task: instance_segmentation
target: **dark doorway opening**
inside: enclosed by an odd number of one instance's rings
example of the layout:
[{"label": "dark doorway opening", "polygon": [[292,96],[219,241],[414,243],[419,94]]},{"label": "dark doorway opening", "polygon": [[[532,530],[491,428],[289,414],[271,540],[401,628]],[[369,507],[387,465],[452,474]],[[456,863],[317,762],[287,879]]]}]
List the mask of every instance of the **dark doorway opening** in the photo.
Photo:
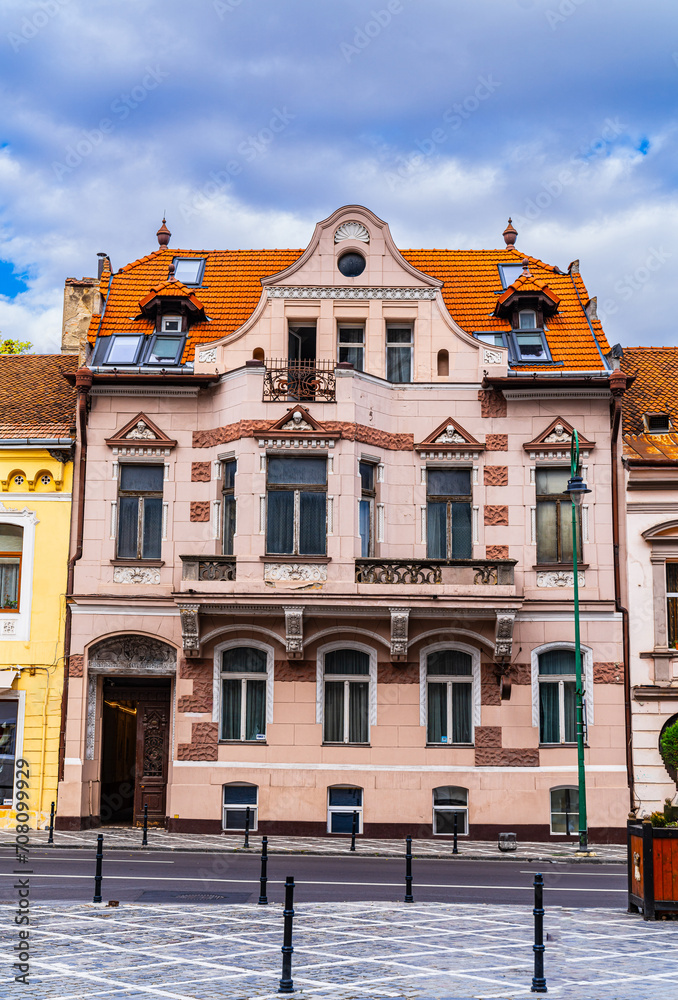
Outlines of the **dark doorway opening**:
[{"label": "dark doorway opening", "polygon": [[301,362],[305,365],[312,366],[316,359],[316,327],[290,326],[288,334],[288,360],[291,362]]},{"label": "dark doorway opening", "polygon": [[144,805],[148,806],[149,825],[165,825],[169,738],[171,678],[104,678],[103,689],[103,713],[101,763],[101,795],[100,816],[102,824],[140,825],[143,821]]}]

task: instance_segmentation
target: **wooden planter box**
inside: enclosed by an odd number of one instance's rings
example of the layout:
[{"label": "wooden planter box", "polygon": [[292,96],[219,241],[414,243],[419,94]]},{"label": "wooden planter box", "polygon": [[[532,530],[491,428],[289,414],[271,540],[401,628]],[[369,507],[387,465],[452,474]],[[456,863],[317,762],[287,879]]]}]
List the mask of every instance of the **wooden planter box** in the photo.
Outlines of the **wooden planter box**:
[{"label": "wooden planter box", "polygon": [[628,911],[636,914],[642,908],[644,920],[653,920],[664,914],[678,914],[678,828],[653,827],[650,822],[628,821],[627,828],[628,887]]}]

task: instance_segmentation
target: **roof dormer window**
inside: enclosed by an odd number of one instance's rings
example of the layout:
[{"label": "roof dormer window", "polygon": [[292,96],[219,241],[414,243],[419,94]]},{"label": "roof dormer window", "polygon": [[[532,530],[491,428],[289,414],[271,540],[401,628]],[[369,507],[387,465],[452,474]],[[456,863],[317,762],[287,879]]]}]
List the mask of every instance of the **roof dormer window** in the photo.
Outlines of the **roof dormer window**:
[{"label": "roof dormer window", "polygon": [[182,318],[180,315],[170,314],[162,316],[161,325],[161,331],[164,333],[177,333],[181,332],[182,326]]},{"label": "roof dormer window", "polygon": [[151,365],[171,366],[180,364],[185,341],[184,335],[180,334],[173,335],[155,334],[152,338],[144,364]]},{"label": "roof dormer window", "polygon": [[191,258],[174,258],[174,279],[182,283],[187,286],[199,286],[202,281],[205,261],[204,258],[193,259]]},{"label": "roof dormer window", "polygon": [[537,321],[536,312],[533,310],[521,310],[518,315],[518,328],[521,330],[537,330]]},{"label": "roof dormer window", "polygon": [[645,422],[647,431],[653,433],[665,433],[671,430],[669,414],[664,413],[662,414],[645,414]]}]

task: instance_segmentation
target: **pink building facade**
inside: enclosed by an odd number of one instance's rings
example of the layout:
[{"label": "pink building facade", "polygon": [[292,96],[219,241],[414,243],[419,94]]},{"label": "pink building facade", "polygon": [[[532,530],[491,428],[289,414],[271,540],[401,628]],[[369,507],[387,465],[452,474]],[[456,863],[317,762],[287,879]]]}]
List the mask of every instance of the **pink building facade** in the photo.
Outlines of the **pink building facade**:
[{"label": "pink building facade", "polygon": [[518,252],[510,224],[503,249],[483,251],[398,251],[386,224],[365,208],[349,205],[318,224],[306,251],[172,251],[163,225],[157,251],[112,274],[107,260],[97,283],[85,361],[77,376],[81,417],[73,525],[70,648],[58,817],[62,829],[140,820],[143,813],[172,830],[198,833],[241,830],[248,805],[253,828],[268,834],[334,835],[349,832],[355,811],[360,835],[450,836],[455,812],[460,834],[479,839],[514,830],[521,839],[567,840],[577,828],[572,544],[566,488],[571,428],[579,431],[585,477],[591,489],[581,517],[580,599],[587,721],[588,817],[592,842],[622,840],[628,808],[622,631],[614,591],[610,457],[610,376],[605,339],[575,263],[565,272]]}]

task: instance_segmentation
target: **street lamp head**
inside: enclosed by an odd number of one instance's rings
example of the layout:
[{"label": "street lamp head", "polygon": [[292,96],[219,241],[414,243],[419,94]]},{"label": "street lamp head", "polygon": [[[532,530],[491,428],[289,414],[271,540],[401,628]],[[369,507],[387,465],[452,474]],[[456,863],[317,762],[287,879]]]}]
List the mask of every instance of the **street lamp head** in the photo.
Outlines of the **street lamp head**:
[{"label": "street lamp head", "polygon": [[576,506],[580,507],[583,495],[593,492],[587,486],[583,479],[579,474],[571,477],[568,481],[567,487],[563,494],[570,497],[572,502]]}]

